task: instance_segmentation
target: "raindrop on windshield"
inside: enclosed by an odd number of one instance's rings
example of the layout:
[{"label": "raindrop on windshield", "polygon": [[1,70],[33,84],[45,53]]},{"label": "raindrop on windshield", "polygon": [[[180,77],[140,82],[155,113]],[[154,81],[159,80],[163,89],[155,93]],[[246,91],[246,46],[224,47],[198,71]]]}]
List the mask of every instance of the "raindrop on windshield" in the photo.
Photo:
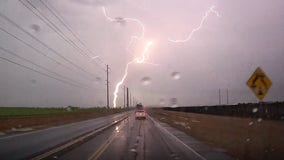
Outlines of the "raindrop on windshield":
[{"label": "raindrop on windshield", "polygon": [[100,77],[96,77],[96,81],[99,82],[101,81],[101,78]]},{"label": "raindrop on windshield", "polygon": [[253,108],[252,112],[255,113],[258,111],[258,108]]},{"label": "raindrop on windshield", "polygon": [[34,87],[36,85],[37,81],[35,79],[31,79],[33,80],[30,80],[31,83]]},{"label": "raindrop on windshield", "polygon": [[178,102],[177,98],[172,98],[170,99],[171,107],[178,107],[177,102],[178,104]]},{"label": "raindrop on windshield", "polygon": [[171,76],[173,80],[177,80],[181,78],[180,73],[178,72],[173,72],[171,75]]},{"label": "raindrop on windshield", "polygon": [[149,77],[145,77],[141,79],[141,81],[142,85],[146,86],[150,84],[151,82],[151,78]]},{"label": "raindrop on windshield", "polygon": [[97,84],[101,83],[102,80],[101,77],[96,77],[94,81],[95,84]]},{"label": "raindrop on windshield", "polygon": [[165,99],[160,99],[160,105],[163,106],[165,105]]},{"label": "raindrop on windshield", "polygon": [[30,24],[30,28],[35,32],[39,32],[40,30],[40,26],[36,24],[32,24],[31,26]]}]

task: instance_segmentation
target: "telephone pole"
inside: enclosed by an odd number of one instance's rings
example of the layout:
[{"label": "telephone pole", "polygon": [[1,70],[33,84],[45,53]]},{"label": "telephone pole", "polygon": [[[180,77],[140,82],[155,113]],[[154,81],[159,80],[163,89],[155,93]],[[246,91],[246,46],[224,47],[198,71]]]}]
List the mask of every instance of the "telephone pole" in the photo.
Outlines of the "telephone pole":
[{"label": "telephone pole", "polygon": [[107,83],[107,108],[110,108],[109,103],[109,67],[107,64],[107,71],[106,69],[107,77],[107,81],[106,79]]},{"label": "telephone pole", "polygon": [[126,107],[125,102],[125,84],[123,88],[124,100],[124,109]]},{"label": "telephone pole", "polygon": [[227,106],[229,103],[229,88],[227,88],[227,93],[226,91],[227,99]]},{"label": "telephone pole", "polygon": [[126,98],[127,102],[126,100],[127,104],[127,108],[129,108],[129,90],[127,86]]},{"label": "telephone pole", "polygon": [[132,106],[132,102],[130,101],[132,101],[131,97],[132,99],[131,92],[129,92],[129,99],[130,103],[129,101],[130,108]]},{"label": "telephone pole", "polygon": [[221,89],[219,87],[219,105],[221,105]]}]

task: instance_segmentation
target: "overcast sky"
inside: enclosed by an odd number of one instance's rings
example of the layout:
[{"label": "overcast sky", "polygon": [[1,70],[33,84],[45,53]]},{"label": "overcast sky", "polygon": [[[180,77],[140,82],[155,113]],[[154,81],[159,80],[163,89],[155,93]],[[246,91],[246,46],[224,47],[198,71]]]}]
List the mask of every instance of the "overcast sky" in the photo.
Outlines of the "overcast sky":
[{"label": "overcast sky", "polygon": [[[27,34],[0,16],[0,47],[12,52],[8,53],[0,49],[0,106],[65,106],[69,105],[85,107],[100,106],[106,106],[106,81],[105,64],[110,65],[110,100],[112,106],[113,94],[116,84],[121,80],[127,63],[136,57],[141,55],[147,42],[152,40],[153,44],[149,49],[147,62],[155,64],[141,63],[134,63],[129,66],[128,74],[123,85],[128,86],[134,98],[146,105],[160,105],[169,106],[173,105],[171,99],[175,98],[177,106],[204,105],[218,105],[218,90],[221,89],[222,103],[226,103],[226,90],[229,89],[229,103],[233,104],[241,102],[257,102],[257,99],[250,89],[246,86],[246,82],[257,67],[262,68],[273,84],[264,100],[269,101],[284,101],[284,76],[283,72],[284,64],[284,0],[206,0],[202,1],[194,0],[155,0],[143,0],[139,1],[127,0],[49,0],[42,3],[38,0],[0,0],[0,13],[19,25]],[[189,41],[182,43],[173,43],[167,39],[185,39],[189,33],[200,25],[203,15],[214,5],[220,17],[210,12],[199,30],[195,32]],[[38,17],[23,5],[24,4],[37,14],[36,8],[50,21],[66,35],[65,40]],[[145,27],[145,36],[131,45],[127,50],[128,44],[132,36],[141,35],[141,27],[136,23],[125,18],[135,18],[142,22]],[[63,19],[84,45],[75,37],[70,32],[44,5],[44,4],[57,11]],[[104,15],[102,7],[105,7],[107,15],[111,18],[121,17],[119,22],[109,21]],[[123,106],[123,90],[121,87],[118,94],[118,106]],[[26,44],[14,38],[24,40]],[[41,42],[49,47],[48,49]]]}]

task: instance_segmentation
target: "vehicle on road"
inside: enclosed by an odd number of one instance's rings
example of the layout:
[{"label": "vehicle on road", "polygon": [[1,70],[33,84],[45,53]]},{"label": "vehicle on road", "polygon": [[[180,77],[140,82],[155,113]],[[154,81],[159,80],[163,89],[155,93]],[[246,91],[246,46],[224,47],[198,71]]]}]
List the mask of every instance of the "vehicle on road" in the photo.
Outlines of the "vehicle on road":
[{"label": "vehicle on road", "polygon": [[146,119],[146,114],[145,110],[136,110],[135,113],[135,119]]}]

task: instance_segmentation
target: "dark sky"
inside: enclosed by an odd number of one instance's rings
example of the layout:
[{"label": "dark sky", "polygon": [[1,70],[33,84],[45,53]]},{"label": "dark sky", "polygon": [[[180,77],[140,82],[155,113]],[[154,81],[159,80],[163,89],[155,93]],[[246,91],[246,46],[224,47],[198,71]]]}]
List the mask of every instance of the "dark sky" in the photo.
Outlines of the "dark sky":
[{"label": "dark sky", "polygon": [[[65,40],[22,4],[16,0],[2,0],[0,4],[0,12],[17,24],[31,35],[41,41],[53,50],[48,49],[39,42],[0,17],[0,47],[10,51],[10,54],[0,49],[0,104],[0,106],[64,106],[71,105],[84,107],[97,106],[104,106],[106,102],[106,82],[105,63],[110,66],[110,94],[111,105],[116,84],[120,81],[123,76],[126,64],[135,58],[140,57],[148,41],[154,42],[147,52],[146,63],[132,63],[129,67],[128,74],[118,93],[117,106],[123,106],[123,85],[127,86],[136,100],[148,105],[158,105],[172,106],[171,100],[176,99],[176,105],[213,105],[218,104],[218,90],[221,89],[222,103],[226,103],[226,90],[229,89],[229,104],[235,104],[241,102],[257,102],[258,100],[246,85],[248,79],[257,67],[261,67],[273,83],[264,101],[284,101],[284,75],[282,71],[284,67],[284,0],[237,0],[214,0],[200,1],[181,0],[169,1],[161,0],[155,1],[109,0],[105,1],[93,0],[48,0],[43,3],[37,0],[21,1],[37,13],[36,8],[58,28],[65,36]],[[193,30],[198,28],[207,11],[208,14],[201,26],[188,41],[180,43],[173,43],[167,39],[185,39]],[[57,11],[79,40],[46,8],[44,4]],[[141,35],[141,25],[132,19],[139,20],[145,27],[145,35],[128,46],[131,37]],[[34,48],[29,47],[6,33],[3,30],[22,40]],[[220,17],[209,10],[211,6],[215,6],[214,11],[218,12]],[[113,20],[106,18],[101,7],[105,7],[107,16]],[[11,62],[11,61],[29,68],[24,68]],[[19,56],[12,55],[11,52]]]}]

